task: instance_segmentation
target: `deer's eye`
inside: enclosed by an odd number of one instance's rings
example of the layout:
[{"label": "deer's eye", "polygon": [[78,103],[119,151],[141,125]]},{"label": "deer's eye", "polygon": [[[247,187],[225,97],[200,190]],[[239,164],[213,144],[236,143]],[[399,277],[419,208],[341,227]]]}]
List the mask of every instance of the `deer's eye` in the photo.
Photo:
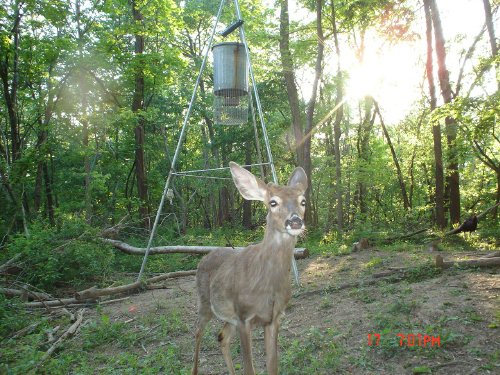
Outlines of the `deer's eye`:
[{"label": "deer's eye", "polygon": [[269,203],[271,207],[276,207],[278,204],[279,203],[275,200],[271,200]]},{"label": "deer's eye", "polygon": [[301,202],[302,207],[303,206],[306,206],[306,201],[304,198]]}]

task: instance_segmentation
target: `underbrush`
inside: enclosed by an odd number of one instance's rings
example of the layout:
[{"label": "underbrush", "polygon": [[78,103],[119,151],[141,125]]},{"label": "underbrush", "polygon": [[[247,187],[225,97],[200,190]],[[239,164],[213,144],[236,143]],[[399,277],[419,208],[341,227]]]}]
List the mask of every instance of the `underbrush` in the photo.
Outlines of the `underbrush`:
[{"label": "underbrush", "polygon": [[1,258],[2,263],[20,253],[20,272],[16,277],[16,281],[25,283],[46,291],[52,291],[59,287],[74,288],[90,283],[101,283],[109,276],[113,269],[114,251],[97,239],[98,230],[88,225],[82,220],[74,218],[63,221],[61,228],[54,228],[46,225],[42,222],[34,223],[31,227],[29,236],[17,235],[10,240],[7,246],[7,251],[2,253]]}]

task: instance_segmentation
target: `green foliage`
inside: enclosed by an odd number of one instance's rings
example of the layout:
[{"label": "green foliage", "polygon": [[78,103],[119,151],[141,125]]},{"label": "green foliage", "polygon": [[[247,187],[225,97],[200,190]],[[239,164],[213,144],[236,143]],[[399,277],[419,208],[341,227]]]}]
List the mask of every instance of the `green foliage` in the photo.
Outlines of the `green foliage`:
[{"label": "green foliage", "polygon": [[6,259],[20,253],[24,262],[23,267],[24,271],[19,279],[43,290],[49,290],[67,283],[75,287],[90,282],[100,282],[110,273],[114,258],[114,251],[97,239],[97,230],[87,225],[80,218],[69,218],[62,223],[61,229],[51,227],[42,222],[34,223],[30,228],[31,236],[17,235],[9,244]]},{"label": "green foliage", "polygon": [[7,337],[11,334],[21,329],[29,323],[30,319],[29,315],[21,305],[20,301],[16,299],[8,299],[2,294],[0,294],[0,337]]}]

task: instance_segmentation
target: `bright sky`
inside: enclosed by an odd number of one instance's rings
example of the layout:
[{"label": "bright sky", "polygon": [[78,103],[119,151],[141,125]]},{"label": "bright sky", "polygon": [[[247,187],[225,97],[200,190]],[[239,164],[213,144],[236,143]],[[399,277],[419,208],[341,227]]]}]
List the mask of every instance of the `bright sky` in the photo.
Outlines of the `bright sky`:
[{"label": "bright sky", "polygon": [[[361,66],[357,61],[354,55],[354,49],[344,47],[342,51],[343,67],[348,70],[351,78],[346,88],[348,95],[354,100],[366,94],[371,94],[379,102],[386,122],[395,124],[404,118],[409,111],[412,105],[421,95],[421,84],[427,91],[427,83],[424,79],[425,60],[426,56],[425,23],[423,8],[418,8],[414,30],[420,37],[412,42],[403,42],[397,45],[391,45],[378,36],[373,32],[367,35],[366,41],[365,64]],[[447,64],[451,80],[456,81],[461,62],[459,53],[464,49],[468,49],[484,23],[484,12],[482,0],[437,0],[448,51]],[[297,71],[297,80],[303,96],[307,100],[310,94],[313,72],[308,70]],[[290,17],[292,21],[313,20],[315,16],[297,6],[297,0],[290,0]],[[481,48],[488,48],[487,34],[485,33]],[[336,67],[327,65],[324,71],[334,73]],[[333,44],[327,46],[327,51],[333,54]],[[334,58],[330,58],[331,63],[335,64]]]}]

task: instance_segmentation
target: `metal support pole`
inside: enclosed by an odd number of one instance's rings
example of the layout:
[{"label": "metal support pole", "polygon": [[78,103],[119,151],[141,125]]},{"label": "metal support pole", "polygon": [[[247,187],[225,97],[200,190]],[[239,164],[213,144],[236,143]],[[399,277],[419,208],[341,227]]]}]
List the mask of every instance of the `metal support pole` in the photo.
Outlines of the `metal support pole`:
[{"label": "metal support pole", "polygon": [[[272,174],[274,182],[277,184],[278,182],[273,160],[266,128],[264,120],[262,108],[253,71],[251,62],[250,53],[246,40],[244,29],[244,25],[241,25],[239,29],[240,31],[240,38],[245,47],[249,69],[250,76],[252,83],[256,102],[265,143]],[[292,257],[292,268],[296,284],[300,286],[299,274],[296,262],[294,257]],[[238,0],[234,0],[237,18],[242,19],[241,11],[240,10]]]},{"label": "metal support pole", "polygon": [[148,242],[137,280],[138,282],[142,277],[150,250],[154,236],[155,236],[161,213],[164,205],[166,194],[171,182],[177,159],[179,155],[181,147],[185,137],[187,124],[191,113],[196,96],[197,89],[198,89],[202,74],[204,70],[210,49],[220,17],[225,0],[221,0],[221,1],[211,35],[208,43],[207,48],[193,91],[189,106],[184,119],[176,150],[172,161],[170,169],[164,188],[161,200],[156,215],[152,230],[151,231]]},{"label": "metal support pole", "polygon": [[[263,135],[268,155],[268,160],[270,164],[274,183],[278,183],[277,177],[273,161],[268,137],[264,121],[263,113],[258,92],[251,62],[250,53],[246,40],[244,29],[244,25],[241,25],[239,29],[240,31],[240,38],[245,47],[246,52],[247,56],[247,60],[249,67],[250,78],[252,82],[253,89],[258,111],[261,125],[263,131]],[[239,6],[238,0],[234,0],[236,10],[236,14],[238,19],[242,19],[241,12]]]},{"label": "metal support pole", "polygon": [[257,153],[258,161],[260,165],[261,177],[263,180],[266,177],[264,168],[263,164],[263,160],[262,156],[260,143],[258,135],[258,131],[256,121],[256,116],[254,107],[253,102],[253,98],[251,94],[251,92],[249,92],[248,97],[249,95],[252,120],[253,127]]}]

